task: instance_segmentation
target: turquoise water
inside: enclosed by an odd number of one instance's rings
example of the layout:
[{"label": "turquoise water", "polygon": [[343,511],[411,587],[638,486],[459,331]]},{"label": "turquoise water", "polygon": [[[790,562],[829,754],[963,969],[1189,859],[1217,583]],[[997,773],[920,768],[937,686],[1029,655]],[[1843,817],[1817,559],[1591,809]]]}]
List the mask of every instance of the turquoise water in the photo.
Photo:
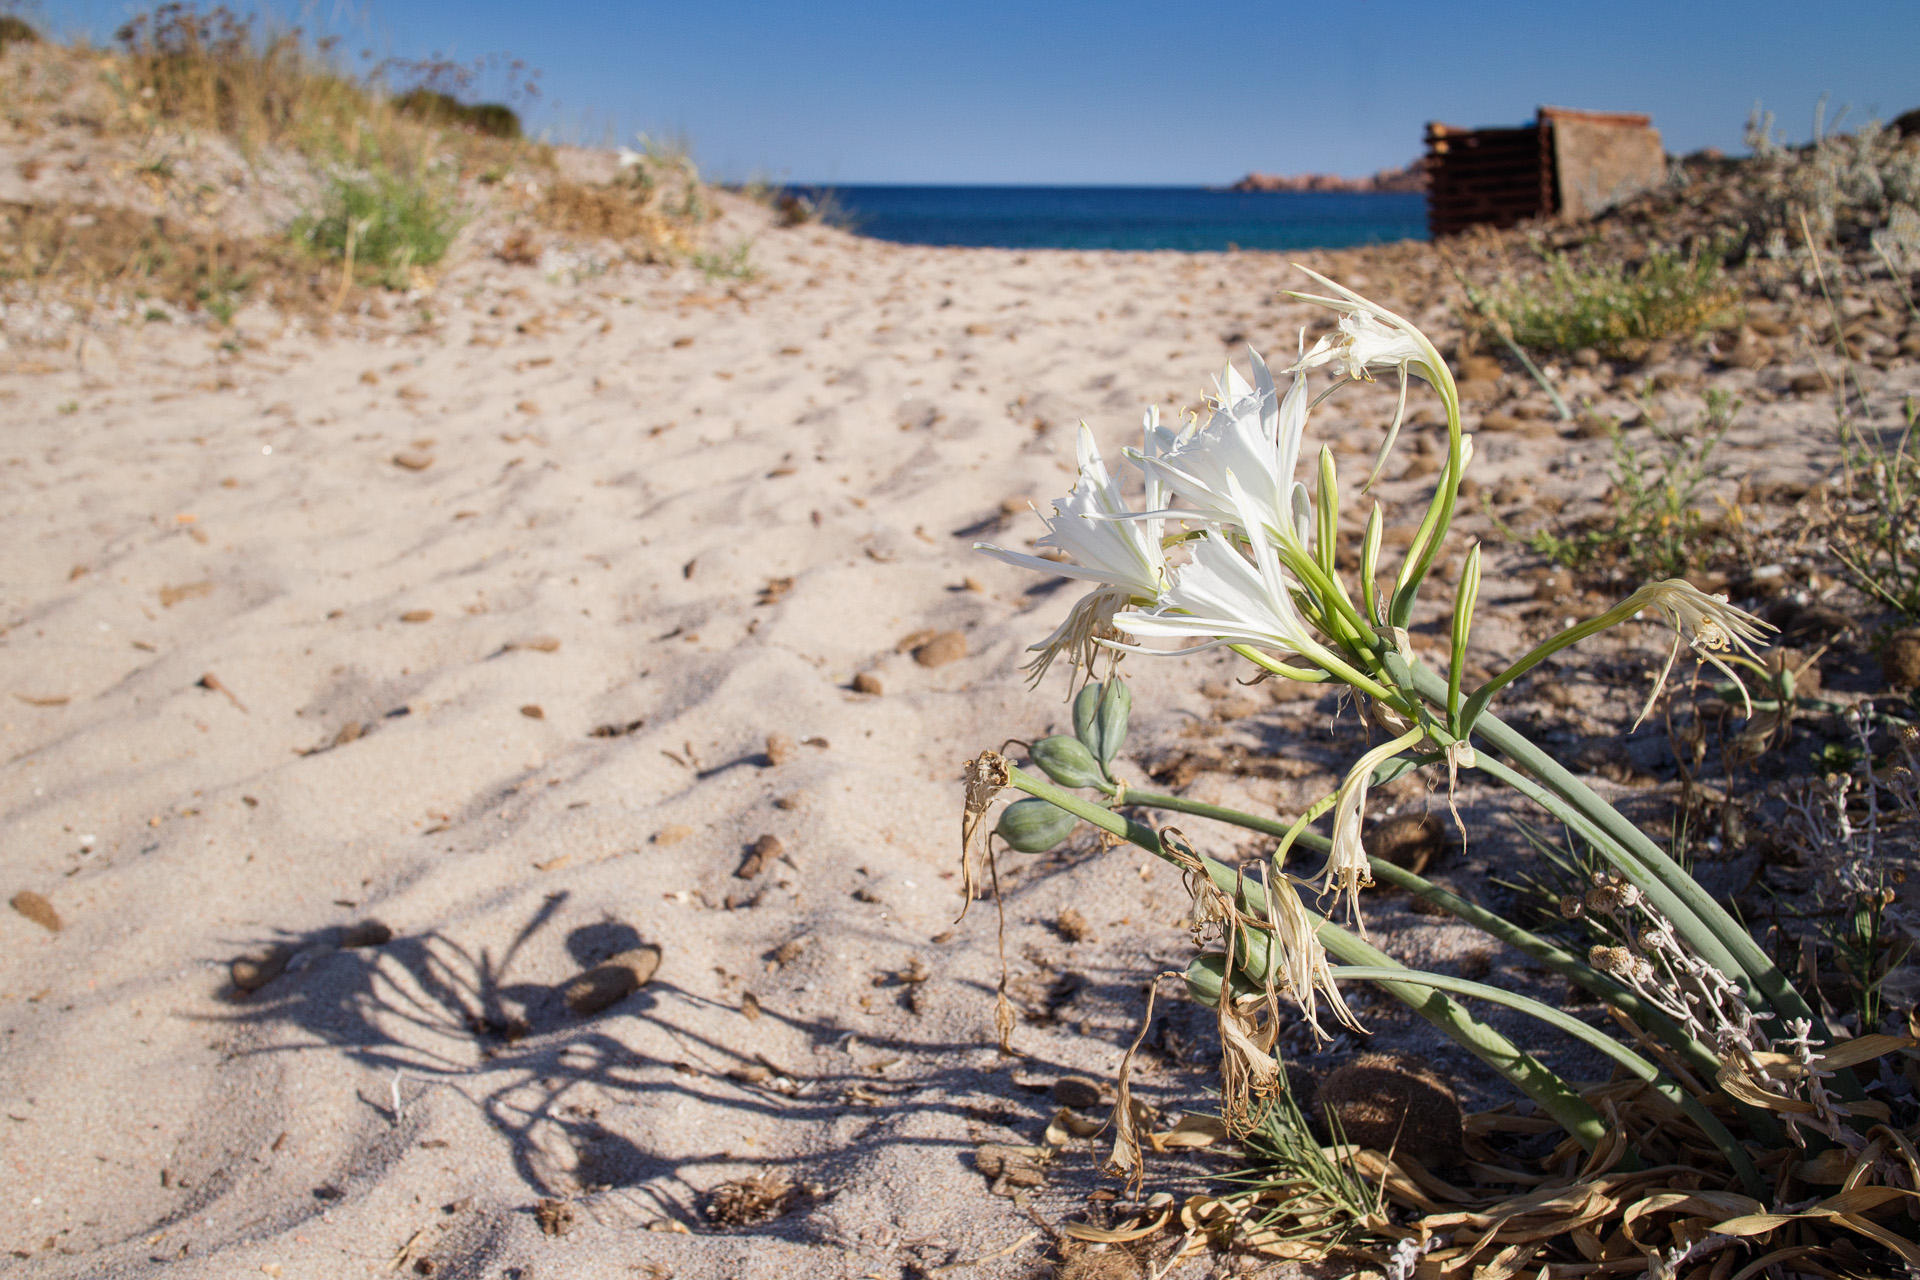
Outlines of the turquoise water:
[{"label": "turquoise water", "polygon": [[972,247],[1206,251],[1326,249],[1427,237],[1425,197],[1421,194],[1298,192],[1247,193],[1184,187],[842,186],[796,189],[816,198],[826,191],[851,229],[860,234],[899,243]]}]

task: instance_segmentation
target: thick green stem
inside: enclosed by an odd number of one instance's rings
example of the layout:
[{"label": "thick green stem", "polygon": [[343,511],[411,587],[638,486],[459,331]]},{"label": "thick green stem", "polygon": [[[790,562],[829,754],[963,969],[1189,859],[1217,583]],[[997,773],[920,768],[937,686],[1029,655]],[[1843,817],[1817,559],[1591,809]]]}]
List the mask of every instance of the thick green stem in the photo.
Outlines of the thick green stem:
[{"label": "thick green stem", "polygon": [[1553,1071],[1493,1029],[1478,1021],[1463,1007],[1437,990],[1422,990],[1433,985],[1355,935],[1324,919],[1315,932],[1329,953],[1350,964],[1365,966],[1368,979],[1400,1000],[1519,1089],[1590,1152],[1605,1135],[1605,1124],[1597,1112]]},{"label": "thick green stem", "polygon": [[[1711,936],[1712,949],[1730,957],[1733,963],[1723,966],[1729,977],[1742,978],[1770,1013],[1782,1022],[1806,1018],[1823,1041],[1832,1041],[1827,1028],[1785,976],[1754,941],[1749,931],[1643,832],[1544,751],[1492,714],[1482,714],[1473,729],[1489,746],[1507,755],[1639,861]],[[1416,692],[1436,706],[1443,706],[1447,691],[1444,678],[1421,665],[1414,668]],[[1689,940],[1700,946],[1708,940],[1689,932]],[[1713,959],[1702,945],[1703,958]]]},{"label": "thick green stem", "polygon": [[1630,988],[1553,943],[1413,873],[1375,857],[1369,860],[1376,880],[1403,888],[1518,950],[1624,1012],[1639,1027],[1678,1052],[1710,1081],[1721,1067],[1720,1060],[1657,1007],[1651,1005]]},{"label": "thick green stem", "polygon": [[[1441,993],[1408,988],[1398,991],[1389,983],[1386,988],[1459,1044],[1498,1071],[1591,1150],[1605,1130],[1600,1117],[1553,1072]],[[1124,839],[1178,866],[1151,828],[1061,789],[1014,766],[1009,766],[1010,786],[1046,800],[1101,829]],[[1265,890],[1238,870],[1201,854],[1202,866],[1215,885],[1260,919],[1268,918]],[[1323,920],[1316,931],[1329,952],[1342,958],[1378,966],[1393,966],[1398,962],[1330,922]]]},{"label": "thick green stem", "polygon": [[1602,1053],[1650,1085],[1686,1113],[1720,1149],[1752,1196],[1765,1199],[1766,1187],[1747,1152],[1721,1121],[1653,1064],[1596,1029],[1544,1003],[1482,983],[1391,966],[1334,968],[1335,979],[1370,981],[1389,989],[1394,986],[1422,986],[1479,998],[1523,1012],[1574,1037]]}]

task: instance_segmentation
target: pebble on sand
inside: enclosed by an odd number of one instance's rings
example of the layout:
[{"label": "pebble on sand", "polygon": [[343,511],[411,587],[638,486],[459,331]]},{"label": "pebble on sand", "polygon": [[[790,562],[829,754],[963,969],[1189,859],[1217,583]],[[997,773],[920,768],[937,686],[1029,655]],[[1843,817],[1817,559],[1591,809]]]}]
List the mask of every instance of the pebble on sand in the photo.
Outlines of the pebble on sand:
[{"label": "pebble on sand", "polygon": [[739,879],[751,879],[759,875],[769,864],[783,855],[785,851],[784,844],[777,835],[763,834],[752,845],[735,874]]},{"label": "pebble on sand", "polygon": [[923,667],[936,668],[959,660],[967,656],[968,650],[966,638],[961,632],[950,630],[936,633],[913,649],[913,658]]},{"label": "pebble on sand", "polygon": [[347,928],[340,939],[339,946],[348,949],[378,947],[391,941],[393,934],[391,929],[381,921],[371,919],[357,922]]},{"label": "pebble on sand", "polygon": [[404,623],[415,624],[424,623],[430,621],[434,615],[432,610],[424,609],[414,609],[401,613],[400,620]]},{"label": "pebble on sand", "polygon": [[238,957],[230,963],[229,971],[232,984],[240,990],[250,992],[265,986],[284,971],[291,954],[284,948],[276,948],[261,955]]},{"label": "pebble on sand", "polygon": [[781,765],[792,759],[797,752],[797,745],[789,735],[776,732],[769,735],[766,740],[765,753],[770,763],[775,766]]},{"label": "pebble on sand", "polygon": [[392,462],[401,468],[416,471],[422,471],[432,466],[435,460],[433,455],[422,450],[404,449],[393,455]]},{"label": "pebble on sand", "polygon": [[1912,689],[1920,685],[1920,630],[1903,630],[1890,637],[1882,650],[1882,668],[1887,681],[1894,687],[1900,689]]},{"label": "pebble on sand", "polygon": [[563,994],[570,1009],[579,1016],[590,1016],[605,1010],[647,984],[658,970],[663,951],[657,946],[644,945],[619,953],[592,969],[581,973],[566,984]]},{"label": "pebble on sand", "polygon": [[58,933],[64,926],[60,916],[50,901],[44,896],[32,890],[21,890],[10,901],[10,905],[18,914],[52,932]]},{"label": "pebble on sand", "polygon": [[869,672],[859,672],[853,678],[851,684],[852,690],[858,693],[877,696],[882,694],[884,690],[882,682],[876,674]]}]

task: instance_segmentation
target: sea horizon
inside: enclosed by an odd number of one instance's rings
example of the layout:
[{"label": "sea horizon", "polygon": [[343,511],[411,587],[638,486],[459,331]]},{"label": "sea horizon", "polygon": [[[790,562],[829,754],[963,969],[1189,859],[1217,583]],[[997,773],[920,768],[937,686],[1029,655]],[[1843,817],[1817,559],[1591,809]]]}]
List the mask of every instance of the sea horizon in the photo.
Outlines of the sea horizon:
[{"label": "sea horizon", "polygon": [[929,183],[795,184],[784,187],[823,206],[828,217],[856,234],[897,243],[952,247],[1208,252],[1301,250],[1427,239],[1425,196],[1417,193],[1343,192],[1248,192],[1219,187],[1166,184],[936,184]]}]

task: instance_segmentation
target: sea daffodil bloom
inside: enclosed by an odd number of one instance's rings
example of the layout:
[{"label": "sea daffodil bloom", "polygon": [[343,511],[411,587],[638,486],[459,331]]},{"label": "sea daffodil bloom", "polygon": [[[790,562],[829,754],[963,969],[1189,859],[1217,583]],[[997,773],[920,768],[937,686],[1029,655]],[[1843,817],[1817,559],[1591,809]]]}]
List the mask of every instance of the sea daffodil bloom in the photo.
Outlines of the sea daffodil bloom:
[{"label": "sea daffodil bloom", "polygon": [[1332,297],[1294,292],[1292,297],[1342,311],[1337,335],[1324,335],[1288,372],[1299,373],[1328,364],[1336,365],[1349,379],[1371,381],[1374,370],[1392,369],[1399,374],[1400,388],[1395,413],[1367,484],[1370,488],[1385,465],[1404,419],[1409,376],[1417,376],[1431,385],[1452,404],[1457,396],[1451,374],[1437,350],[1420,330],[1404,318],[1317,273],[1300,268],[1336,294]]},{"label": "sea daffodil bloom", "polygon": [[[1162,542],[1163,520],[1150,515],[1139,519],[1108,472],[1090,431],[1083,424],[1078,435],[1078,477],[1072,493],[1054,503],[1054,515],[1044,518],[1049,530],[1035,545],[1056,549],[1071,558],[1063,562],[1010,551],[988,543],[976,543],[974,548],[1013,566],[1094,583],[1096,589],[1079,600],[1055,632],[1028,650],[1038,655],[1026,666],[1037,682],[1060,653],[1065,652],[1074,665],[1090,667],[1098,639],[1111,636],[1114,613],[1130,605],[1156,605],[1167,583],[1167,567]],[[1150,411],[1146,421],[1148,444],[1153,448],[1161,434],[1157,413]],[[1150,485],[1148,500],[1157,504],[1165,496]]]},{"label": "sea daffodil bloom", "polygon": [[[1184,505],[1163,516],[1241,527],[1250,538],[1269,536],[1292,540],[1303,549],[1313,518],[1308,490],[1296,480],[1308,409],[1305,378],[1298,378],[1282,400],[1265,361],[1255,352],[1251,387],[1230,365],[1219,380],[1220,396],[1206,425],[1180,439],[1161,456],[1133,455],[1139,467]],[[1247,500],[1236,502],[1230,490],[1230,479],[1241,486]]]}]

